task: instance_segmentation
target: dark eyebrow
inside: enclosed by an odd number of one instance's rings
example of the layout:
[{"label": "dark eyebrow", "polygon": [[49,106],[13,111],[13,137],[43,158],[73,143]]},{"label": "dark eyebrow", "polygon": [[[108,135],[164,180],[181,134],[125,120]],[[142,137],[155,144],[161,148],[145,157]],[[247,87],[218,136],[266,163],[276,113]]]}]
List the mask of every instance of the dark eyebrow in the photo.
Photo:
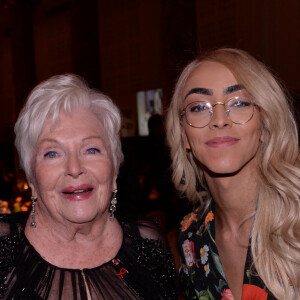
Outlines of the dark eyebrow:
[{"label": "dark eyebrow", "polygon": [[209,95],[209,96],[213,95],[213,91],[211,89],[203,88],[194,88],[192,89],[185,95],[184,100],[190,95],[195,93],[196,94]]},{"label": "dark eyebrow", "polygon": [[227,87],[223,89],[223,94],[226,95],[234,92],[239,91],[245,88],[241,85],[237,84],[235,85],[234,85]]}]

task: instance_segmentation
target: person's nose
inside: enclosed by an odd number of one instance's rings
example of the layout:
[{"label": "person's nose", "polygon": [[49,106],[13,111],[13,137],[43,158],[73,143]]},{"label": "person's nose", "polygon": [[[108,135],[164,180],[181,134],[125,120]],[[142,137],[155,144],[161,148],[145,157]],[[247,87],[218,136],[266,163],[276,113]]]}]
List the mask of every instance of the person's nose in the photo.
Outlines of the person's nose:
[{"label": "person's nose", "polygon": [[226,107],[223,102],[218,102],[213,105],[213,113],[212,118],[209,124],[210,128],[219,128],[228,127],[232,125],[232,122],[229,117],[227,112],[226,111]]},{"label": "person's nose", "polygon": [[66,170],[65,175],[67,175],[71,176],[76,179],[77,178],[82,174],[86,173],[86,169],[85,169],[82,161],[76,152],[71,154],[69,154],[66,164]]}]

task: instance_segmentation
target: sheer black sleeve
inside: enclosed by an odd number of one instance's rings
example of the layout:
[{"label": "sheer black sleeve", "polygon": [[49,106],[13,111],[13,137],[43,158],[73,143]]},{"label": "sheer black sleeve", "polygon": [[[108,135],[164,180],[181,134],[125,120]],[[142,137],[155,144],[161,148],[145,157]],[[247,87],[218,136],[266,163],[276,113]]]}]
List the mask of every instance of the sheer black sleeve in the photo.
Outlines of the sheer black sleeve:
[{"label": "sheer black sleeve", "polygon": [[123,243],[117,255],[111,260],[98,267],[91,269],[63,269],[50,264],[39,255],[28,241],[24,233],[24,229],[28,214],[13,214],[0,217],[0,299],[37,300],[51,299],[60,300],[96,300],[105,299],[109,300],[124,299],[130,300],[139,299],[176,299],[175,284],[175,273],[172,258],[163,237],[156,228],[155,224],[149,221],[131,222],[121,222],[123,233]]}]

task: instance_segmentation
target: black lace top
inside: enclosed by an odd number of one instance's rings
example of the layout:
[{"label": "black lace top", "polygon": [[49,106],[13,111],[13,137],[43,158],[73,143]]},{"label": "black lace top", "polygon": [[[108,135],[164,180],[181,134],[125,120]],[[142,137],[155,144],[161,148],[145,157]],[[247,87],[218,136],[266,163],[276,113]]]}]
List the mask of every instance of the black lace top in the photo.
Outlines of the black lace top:
[{"label": "black lace top", "polygon": [[24,233],[24,229],[28,215],[26,212],[9,215],[0,215],[0,299],[51,299],[55,300],[62,299],[66,300],[125,299],[175,299],[175,273],[172,258],[165,245],[152,223],[147,221],[136,223],[120,222],[123,229],[123,243],[116,257],[110,261],[98,267],[91,269],[63,269],[50,264],[41,257],[30,244]]}]

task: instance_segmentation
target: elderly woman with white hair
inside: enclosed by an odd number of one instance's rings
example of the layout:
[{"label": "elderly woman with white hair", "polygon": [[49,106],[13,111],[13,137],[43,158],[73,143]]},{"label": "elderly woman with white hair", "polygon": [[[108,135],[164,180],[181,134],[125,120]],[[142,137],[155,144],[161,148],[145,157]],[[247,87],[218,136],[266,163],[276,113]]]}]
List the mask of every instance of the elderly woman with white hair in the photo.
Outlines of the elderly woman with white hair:
[{"label": "elderly woman with white hair", "polygon": [[237,49],[222,48],[203,54],[186,66],[178,80],[167,117],[167,134],[173,161],[173,180],[177,189],[195,205],[195,210],[183,219],[179,239],[182,261],[180,272],[180,279],[183,293],[187,299],[281,299],[300,299],[300,168],[297,127],[289,102],[280,85],[264,65],[244,51]]},{"label": "elderly woman with white hair", "polygon": [[16,145],[19,154],[21,166],[25,171],[32,193],[32,213],[20,213],[0,216],[0,296],[4,299],[94,299],[175,299],[174,269],[171,257],[163,238],[152,223],[148,221],[128,222],[118,221],[114,214],[117,202],[117,179],[119,168],[123,158],[119,136],[120,122],[119,110],[107,96],[89,88],[80,77],[70,74],[51,77],[33,89],[15,125]]}]

